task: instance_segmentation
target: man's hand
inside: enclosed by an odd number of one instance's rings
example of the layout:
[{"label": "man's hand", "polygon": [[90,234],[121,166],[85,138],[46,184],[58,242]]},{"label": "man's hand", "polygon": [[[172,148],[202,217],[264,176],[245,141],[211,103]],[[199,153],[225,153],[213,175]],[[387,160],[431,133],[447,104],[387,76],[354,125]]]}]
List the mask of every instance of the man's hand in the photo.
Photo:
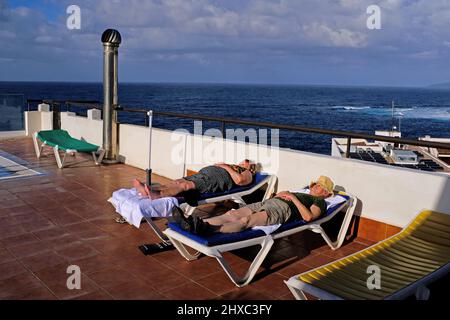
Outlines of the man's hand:
[{"label": "man's hand", "polygon": [[279,198],[289,201],[294,201],[292,200],[296,197],[293,194],[287,191],[284,191],[279,193],[274,197]]}]

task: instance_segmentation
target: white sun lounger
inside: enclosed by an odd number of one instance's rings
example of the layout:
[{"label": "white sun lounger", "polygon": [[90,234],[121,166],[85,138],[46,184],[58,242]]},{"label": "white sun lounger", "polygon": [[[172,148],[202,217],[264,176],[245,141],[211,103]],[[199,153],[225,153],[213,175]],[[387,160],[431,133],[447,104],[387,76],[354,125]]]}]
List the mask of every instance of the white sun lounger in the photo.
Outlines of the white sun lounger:
[{"label": "white sun lounger", "polygon": [[[217,203],[229,200],[233,201],[241,205],[247,205],[243,198],[244,197],[252,194],[266,185],[268,185],[261,201],[268,199],[273,194],[277,178],[275,175],[260,173],[256,173],[253,183],[247,186],[241,187],[236,187],[227,192],[222,192],[206,194],[201,195],[197,202],[198,207],[200,205]],[[162,231],[155,223],[153,217],[144,217],[146,221],[152,229],[163,242],[170,243],[170,241]],[[184,211],[186,215],[190,215],[195,211],[196,207],[185,202],[183,202],[183,199],[177,198],[180,203],[180,208]]]},{"label": "white sun lounger", "polygon": [[[326,214],[320,219],[307,223],[304,221],[297,221],[284,224],[271,234],[267,234],[261,230],[250,229],[242,232],[227,234],[219,233],[208,237],[204,237],[192,234],[181,229],[179,225],[175,223],[170,223],[168,228],[163,232],[170,240],[183,257],[190,261],[198,258],[202,253],[208,256],[216,258],[219,263],[233,283],[238,287],[242,287],[250,283],[253,278],[272,247],[276,239],[282,238],[306,230],[310,230],[317,233],[320,233],[328,245],[334,250],[341,246],[345,238],[356,204],[356,198],[349,194],[340,193],[339,196],[343,198],[343,202],[333,205],[329,207]],[[240,277],[232,270],[227,262],[222,255],[222,253],[252,246],[260,244],[261,248],[244,276]],[[325,232],[321,225],[330,220],[340,211],[346,207],[346,212],[336,241],[332,241]],[[185,246],[195,249],[198,252],[194,254],[189,253]]]},{"label": "white sun lounger", "polygon": [[[422,211],[409,225],[399,233],[368,248],[331,263],[290,278],[286,283],[296,299],[301,300],[307,300],[306,292],[320,299],[337,300],[349,299],[364,300],[392,300],[403,299],[413,295],[420,300],[427,300],[431,293],[426,286],[430,283],[439,279],[450,272],[450,215],[431,211]],[[371,273],[367,269],[374,266],[378,267],[380,283],[378,287],[369,286]]]}]

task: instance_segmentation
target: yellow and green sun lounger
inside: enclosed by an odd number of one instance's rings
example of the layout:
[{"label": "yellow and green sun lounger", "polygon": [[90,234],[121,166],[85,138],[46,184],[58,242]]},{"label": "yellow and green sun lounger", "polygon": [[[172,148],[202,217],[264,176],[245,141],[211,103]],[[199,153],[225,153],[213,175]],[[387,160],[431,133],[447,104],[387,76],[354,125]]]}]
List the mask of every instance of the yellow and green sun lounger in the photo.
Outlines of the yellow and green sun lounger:
[{"label": "yellow and green sun lounger", "polygon": [[[71,137],[67,131],[63,130],[48,130],[36,132],[33,136],[35,151],[38,158],[40,158],[44,147],[47,146],[53,148],[54,153],[59,169],[64,167],[67,154],[74,154],[78,152],[91,153],[93,157],[94,161],[97,165],[101,164],[105,153],[103,149],[96,145],[88,143],[88,142]],[[62,161],[60,157],[59,150],[65,151]],[[40,147],[38,141],[42,141]]]},{"label": "yellow and green sun lounger", "polygon": [[[402,299],[415,295],[417,299],[428,299],[430,294],[427,285],[441,278],[450,272],[450,214],[439,213],[432,211],[424,211],[417,215],[410,225],[397,234],[379,243],[354,254],[329,264],[292,277],[285,282],[295,297],[300,300],[306,299],[306,292],[320,299],[330,299],[334,300],[349,299],[363,300]],[[378,281],[373,277],[378,277]]]}]

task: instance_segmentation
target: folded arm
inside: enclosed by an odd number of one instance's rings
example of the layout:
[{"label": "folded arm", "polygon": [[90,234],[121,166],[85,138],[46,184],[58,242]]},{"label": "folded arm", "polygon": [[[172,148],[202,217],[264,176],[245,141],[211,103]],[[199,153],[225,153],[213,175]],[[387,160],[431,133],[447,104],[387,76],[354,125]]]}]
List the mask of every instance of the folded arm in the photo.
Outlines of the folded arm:
[{"label": "folded arm", "polygon": [[302,219],[308,222],[312,221],[318,218],[321,214],[321,210],[318,206],[314,205],[313,205],[309,208],[308,208],[300,202],[296,196],[289,192],[282,192],[278,194],[277,193],[277,197],[283,198],[287,200],[292,201],[297,208],[301,215]]},{"label": "folded arm", "polygon": [[216,164],[216,166],[220,167],[226,170],[230,175],[235,184],[239,186],[245,186],[251,183],[253,178],[251,173],[248,169],[240,174],[234,170],[228,165],[224,164]]}]

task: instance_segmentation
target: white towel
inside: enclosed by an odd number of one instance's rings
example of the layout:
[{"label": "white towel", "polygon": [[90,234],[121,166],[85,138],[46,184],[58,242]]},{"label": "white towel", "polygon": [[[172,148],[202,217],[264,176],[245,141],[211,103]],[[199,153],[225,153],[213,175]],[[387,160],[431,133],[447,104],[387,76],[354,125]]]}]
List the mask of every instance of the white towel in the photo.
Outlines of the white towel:
[{"label": "white towel", "polygon": [[163,218],[171,216],[171,211],[174,206],[178,206],[179,204],[178,200],[173,197],[169,197],[152,200],[147,197],[141,196],[136,189],[132,188],[133,189],[121,189],[114,192],[108,201],[115,207],[117,213],[118,213],[129,223],[133,225],[137,228],[139,228],[141,222],[144,217],[148,217]]},{"label": "white towel", "polygon": [[[325,199],[325,201],[327,205],[327,210],[331,207],[342,203],[346,201],[346,199],[340,195],[335,195],[333,196]],[[251,228],[254,230],[260,230],[264,232],[268,235],[276,231],[281,225],[282,224],[276,224],[278,225],[259,226]],[[309,194],[309,188],[299,190],[291,191],[293,193],[304,193]]]}]

